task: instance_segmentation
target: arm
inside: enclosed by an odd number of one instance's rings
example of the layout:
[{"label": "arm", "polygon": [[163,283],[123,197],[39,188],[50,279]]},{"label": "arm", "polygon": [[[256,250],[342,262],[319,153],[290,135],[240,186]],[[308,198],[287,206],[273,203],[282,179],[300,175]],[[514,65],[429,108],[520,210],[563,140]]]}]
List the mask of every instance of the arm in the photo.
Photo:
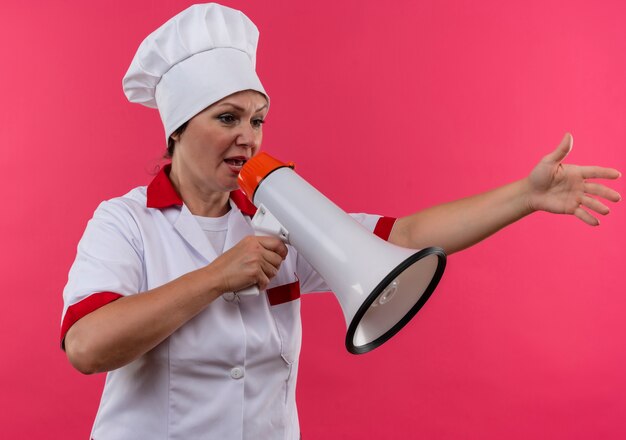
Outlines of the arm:
[{"label": "arm", "polygon": [[68,331],[65,338],[66,353],[73,366],[83,373],[91,373],[107,371],[126,365],[152,349],[207,306],[224,292],[237,291],[256,283],[262,290],[266,287],[270,279],[278,273],[278,269],[287,254],[287,248],[279,239],[272,237],[248,237],[206,267],[189,273],[164,285],[146,292],[121,298],[100,308],[78,320]]},{"label": "arm", "polygon": [[486,238],[504,227],[536,211],[543,211],[561,214],[572,214],[589,225],[596,226],[599,222],[586,208],[598,214],[605,215],[609,213],[609,207],[591,196],[598,196],[614,203],[622,199],[617,192],[601,184],[587,181],[587,179],[616,179],[622,175],[615,169],[587,166],[564,165],[562,162],[572,148],[573,141],[570,134],[566,134],[560,145],[551,153],[544,157],[526,178],[485,193],[430,208],[397,220],[390,237],[392,243],[411,248],[422,248],[428,246],[440,246],[450,254],[471,246]]}]

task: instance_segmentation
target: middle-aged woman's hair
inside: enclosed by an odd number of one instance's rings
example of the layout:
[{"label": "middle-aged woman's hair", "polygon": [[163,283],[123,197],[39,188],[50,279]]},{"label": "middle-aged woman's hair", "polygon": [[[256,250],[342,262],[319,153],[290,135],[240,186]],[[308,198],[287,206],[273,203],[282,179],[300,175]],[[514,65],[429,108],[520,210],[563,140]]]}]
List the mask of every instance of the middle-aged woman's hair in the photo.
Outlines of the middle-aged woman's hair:
[{"label": "middle-aged woman's hair", "polygon": [[170,159],[173,157],[173,154],[175,146],[176,141],[172,138],[176,137],[180,137],[185,130],[188,124],[188,120],[176,129],[168,139],[167,151],[166,152],[163,158]]}]

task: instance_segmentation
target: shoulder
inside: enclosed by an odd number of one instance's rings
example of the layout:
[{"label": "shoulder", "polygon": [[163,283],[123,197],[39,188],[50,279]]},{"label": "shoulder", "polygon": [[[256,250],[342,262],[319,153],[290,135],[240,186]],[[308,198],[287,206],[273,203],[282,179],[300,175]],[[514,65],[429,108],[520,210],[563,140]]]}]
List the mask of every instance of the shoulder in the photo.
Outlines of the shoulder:
[{"label": "shoulder", "polygon": [[133,189],[124,195],[100,202],[87,226],[87,230],[95,231],[99,233],[112,232],[120,233],[125,236],[134,236],[138,237],[142,235],[143,225],[149,220],[151,209],[146,207],[146,186],[141,186]]},{"label": "shoulder", "polygon": [[142,186],[133,189],[124,195],[101,202],[94,212],[94,218],[117,220],[127,218],[138,218],[148,213],[150,209],[146,207],[146,187]]},{"label": "shoulder", "polygon": [[99,209],[110,209],[131,210],[135,211],[144,209],[146,208],[147,192],[147,186],[141,186],[133,189],[125,194],[102,202],[98,208]]}]

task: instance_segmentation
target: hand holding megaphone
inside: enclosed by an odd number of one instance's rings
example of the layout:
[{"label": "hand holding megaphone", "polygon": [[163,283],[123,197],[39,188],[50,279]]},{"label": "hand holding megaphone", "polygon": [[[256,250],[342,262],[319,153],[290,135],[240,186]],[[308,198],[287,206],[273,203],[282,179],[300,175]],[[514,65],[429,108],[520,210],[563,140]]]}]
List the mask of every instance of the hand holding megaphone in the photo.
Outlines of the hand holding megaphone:
[{"label": "hand holding megaphone", "polygon": [[[274,236],[280,239],[286,244],[289,244],[288,236],[289,236],[288,232],[269,211],[262,203],[258,208],[256,213],[251,222],[257,236]],[[237,296],[242,297],[254,296],[258,295],[260,291],[257,285],[253,285],[236,292]]]},{"label": "hand holding megaphone", "polygon": [[[401,248],[375,236],[294,172],[293,166],[281,162],[265,153],[260,153],[244,164],[239,176],[240,187],[253,204],[259,208],[252,222],[258,233],[278,236],[297,250],[327,283],[339,301],[347,323],[346,347],[352,354],[365,353],[379,346],[396,334],[421,308],[435,289],[444,271],[446,260],[445,252],[436,246],[420,250]],[[258,290],[243,289],[238,295],[258,294]]]}]

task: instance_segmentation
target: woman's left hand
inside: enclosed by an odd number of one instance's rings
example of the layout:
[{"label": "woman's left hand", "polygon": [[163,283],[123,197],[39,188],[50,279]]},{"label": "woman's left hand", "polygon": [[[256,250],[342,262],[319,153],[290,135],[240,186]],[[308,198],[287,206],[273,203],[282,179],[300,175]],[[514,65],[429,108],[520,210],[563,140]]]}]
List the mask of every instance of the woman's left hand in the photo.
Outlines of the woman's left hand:
[{"label": "woman's left hand", "polygon": [[528,177],[529,187],[528,203],[532,210],[540,210],[560,214],[572,214],[589,225],[595,226],[599,224],[598,219],[588,211],[590,211],[603,215],[609,214],[609,207],[592,196],[597,196],[612,202],[618,202],[621,198],[620,194],[605,185],[595,182],[588,181],[587,179],[618,179],[622,174],[615,169],[596,166],[580,166],[563,164],[562,162],[572,149],[573,141],[571,134],[567,133],[559,145],[554,151],[543,158],[535,167]]}]

